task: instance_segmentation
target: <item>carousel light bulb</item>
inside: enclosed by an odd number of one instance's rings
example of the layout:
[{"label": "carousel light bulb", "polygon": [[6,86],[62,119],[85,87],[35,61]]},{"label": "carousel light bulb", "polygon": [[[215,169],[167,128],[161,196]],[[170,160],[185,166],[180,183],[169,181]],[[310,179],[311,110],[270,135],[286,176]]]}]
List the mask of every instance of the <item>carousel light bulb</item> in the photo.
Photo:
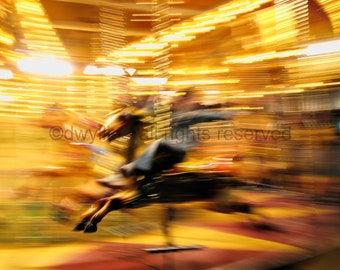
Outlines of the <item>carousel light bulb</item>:
[{"label": "carousel light bulb", "polygon": [[335,41],[331,41],[313,44],[309,45],[305,51],[306,55],[310,56],[315,55],[331,53],[340,52],[340,40],[333,40]]},{"label": "carousel light bulb", "polygon": [[83,73],[87,75],[94,75],[99,74],[98,69],[96,66],[92,65],[87,65],[84,69]]},{"label": "carousel light bulb", "polygon": [[72,74],[73,70],[72,65],[64,61],[55,59],[52,57],[48,57],[46,58],[33,58],[23,59],[18,61],[18,66],[20,70],[24,72],[45,75],[60,76]]},{"label": "carousel light bulb", "polygon": [[13,74],[11,70],[4,69],[0,69],[0,79],[2,79],[6,80],[11,79],[13,78]]},{"label": "carousel light bulb", "polygon": [[168,79],[167,78],[155,77],[131,77],[131,80],[136,83],[142,85],[162,85],[166,84]]},{"label": "carousel light bulb", "polygon": [[135,68],[126,68],[125,71],[131,76],[133,76],[135,74],[136,70]]}]

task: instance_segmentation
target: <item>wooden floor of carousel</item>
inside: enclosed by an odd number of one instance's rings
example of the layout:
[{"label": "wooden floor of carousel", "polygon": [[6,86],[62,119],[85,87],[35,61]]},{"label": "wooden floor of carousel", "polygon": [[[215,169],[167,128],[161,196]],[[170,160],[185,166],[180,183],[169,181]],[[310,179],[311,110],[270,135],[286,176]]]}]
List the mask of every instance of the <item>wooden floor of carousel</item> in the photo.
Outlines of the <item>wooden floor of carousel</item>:
[{"label": "wooden floor of carousel", "polygon": [[[224,214],[207,211],[194,206],[182,208],[175,211],[175,218],[170,227],[170,232],[174,247],[179,248],[177,251],[153,253],[149,252],[150,248],[164,248],[165,238],[160,228],[159,220],[163,207],[156,205],[134,210],[132,214],[117,212],[109,214],[99,225],[99,232],[92,234],[85,234],[81,232],[72,232],[72,224],[67,223],[63,224],[37,217],[26,220],[26,232],[15,236],[15,241],[19,241],[15,247],[3,245],[0,250],[0,269],[6,270],[23,269],[46,269],[50,270],[67,269],[73,270],[102,269],[128,270],[145,269],[177,269],[181,270],[220,269],[303,269],[301,268],[286,268],[290,265],[306,261],[310,267],[316,264],[319,268],[302,268],[306,269],[338,269],[339,252],[326,260],[309,261],[329,252],[334,252],[340,245],[340,226],[339,204],[335,202],[324,202],[297,193],[278,190],[240,190],[237,195],[254,204],[261,217],[242,214]],[[33,237],[39,238],[45,237],[49,238],[42,245],[32,244]],[[38,234],[44,229],[47,225],[52,232],[49,236]],[[256,226],[260,224],[266,224],[266,226]],[[3,231],[6,226],[1,226]]]}]

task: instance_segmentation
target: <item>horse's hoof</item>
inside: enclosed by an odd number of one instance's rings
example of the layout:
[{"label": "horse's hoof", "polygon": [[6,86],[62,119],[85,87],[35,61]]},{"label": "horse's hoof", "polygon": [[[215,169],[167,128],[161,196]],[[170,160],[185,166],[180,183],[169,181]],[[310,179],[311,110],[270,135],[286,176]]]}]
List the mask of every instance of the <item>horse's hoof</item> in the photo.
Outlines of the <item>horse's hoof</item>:
[{"label": "horse's hoof", "polygon": [[252,206],[246,203],[236,203],[232,205],[233,209],[233,212],[243,213],[248,214],[252,214],[253,211]]},{"label": "horse's hoof", "polygon": [[81,221],[74,227],[73,231],[83,231],[86,227],[86,221]]},{"label": "horse's hoof", "polygon": [[92,233],[97,231],[97,227],[96,224],[90,223],[85,227],[84,232],[87,233]]}]

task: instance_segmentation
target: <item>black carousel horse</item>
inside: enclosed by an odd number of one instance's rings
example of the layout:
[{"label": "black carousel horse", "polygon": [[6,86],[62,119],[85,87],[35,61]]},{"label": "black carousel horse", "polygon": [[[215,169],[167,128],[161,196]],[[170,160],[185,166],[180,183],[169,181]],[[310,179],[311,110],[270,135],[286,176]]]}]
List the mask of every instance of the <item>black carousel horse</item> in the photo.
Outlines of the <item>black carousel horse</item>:
[{"label": "black carousel horse", "polygon": [[[226,213],[236,212],[247,213],[252,212],[250,204],[236,201],[231,201],[228,195],[230,188],[241,183],[233,175],[212,171],[203,167],[197,171],[187,170],[175,170],[176,165],[184,161],[189,151],[194,151],[196,139],[192,136],[187,136],[178,142],[172,138],[162,139],[154,141],[146,146],[142,134],[144,127],[145,111],[134,108],[125,108],[111,114],[106,123],[98,133],[99,137],[110,142],[123,136],[130,135],[128,164],[121,167],[121,175],[130,180],[130,184],[123,189],[110,196],[99,199],[82,215],[82,220],[75,226],[74,231],[97,232],[97,225],[110,211],[137,208],[153,204],[174,204],[188,202],[206,202],[207,208],[211,210]],[[230,113],[205,110],[199,110],[180,114],[174,118],[172,128],[177,129],[188,130],[191,125],[204,122],[227,120],[234,116]],[[144,150],[142,154],[135,156],[141,146]],[[110,186],[110,181],[103,181],[103,185]],[[180,134],[194,134],[188,132]]]}]

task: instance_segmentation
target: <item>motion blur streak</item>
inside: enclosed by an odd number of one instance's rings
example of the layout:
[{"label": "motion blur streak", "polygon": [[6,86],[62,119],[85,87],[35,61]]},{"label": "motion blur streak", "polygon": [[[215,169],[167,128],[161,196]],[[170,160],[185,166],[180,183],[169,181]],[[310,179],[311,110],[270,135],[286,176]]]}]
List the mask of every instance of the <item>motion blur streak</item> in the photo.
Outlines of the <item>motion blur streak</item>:
[{"label": "motion blur streak", "polygon": [[[338,0],[186,0],[182,1],[154,0],[97,1],[89,0],[0,0],[0,269],[8,270],[27,269],[114,269],[136,269],[176,267],[181,270],[230,269],[268,269],[302,261],[339,248],[340,158],[340,5]],[[146,132],[137,138],[146,146],[160,138],[175,139],[180,145],[189,138],[195,143],[192,151],[187,153],[188,159],[165,172],[172,173],[186,170],[193,175],[198,171],[208,173],[223,172],[242,182],[242,186],[232,186],[228,192],[223,190],[215,200],[221,207],[231,200],[252,204],[255,212],[247,215],[206,211],[213,207],[207,201],[170,206],[152,205],[144,208],[112,213],[101,223],[101,230],[91,236],[72,232],[73,225],[83,211],[98,198],[124,188],[132,181],[123,175],[121,168],[127,161],[130,137],[124,136],[110,143],[97,137],[107,118],[118,109],[135,107],[138,117],[149,112],[142,120]],[[231,115],[230,119],[195,124],[186,130],[173,126],[174,119],[196,110]],[[143,251],[144,247],[165,245],[164,231],[175,245],[205,245],[202,249],[161,257]],[[159,195],[152,185],[147,191],[153,196]],[[166,217],[172,221],[170,228],[165,225]],[[116,135],[122,130],[113,130],[111,136]],[[185,187],[193,191],[198,185]],[[45,64],[42,68],[33,59]],[[28,61],[29,65],[22,68],[22,63]],[[116,185],[112,188],[108,185],[114,181]]]}]

